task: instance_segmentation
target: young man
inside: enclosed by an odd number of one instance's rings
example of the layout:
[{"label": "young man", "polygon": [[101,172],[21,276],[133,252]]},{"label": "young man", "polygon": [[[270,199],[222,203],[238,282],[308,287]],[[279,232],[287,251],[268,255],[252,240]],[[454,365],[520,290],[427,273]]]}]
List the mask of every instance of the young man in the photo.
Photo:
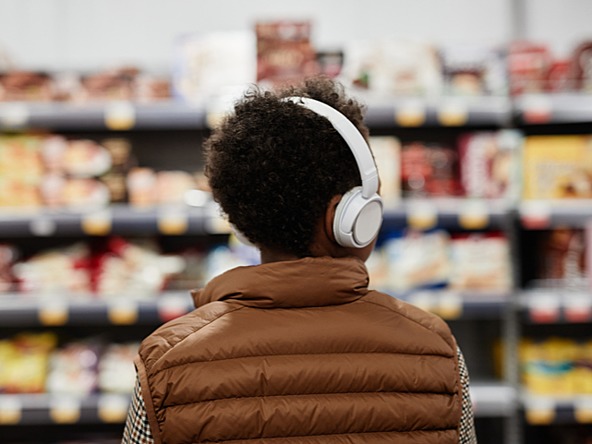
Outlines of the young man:
[{"label": "young man", "polygon": [[227,442],[344,443],[476,443],[465,364],[449,329],[440,318],[370,288],[365,262],[374,246],[382,219],[378,176],[367,141],[369,132],[363,122],[361,106],[332,81],[317,78],[277,93],[254,90],[246,95],[206,143],[206,169],[213,195],[236,229],[261,251],[261,265],[235,268],[211,280],[202,291],[193,293],[197,310],[159,328],[142,343],[137,360],[138,383],[124,435],[124,442],[165,443]]}]

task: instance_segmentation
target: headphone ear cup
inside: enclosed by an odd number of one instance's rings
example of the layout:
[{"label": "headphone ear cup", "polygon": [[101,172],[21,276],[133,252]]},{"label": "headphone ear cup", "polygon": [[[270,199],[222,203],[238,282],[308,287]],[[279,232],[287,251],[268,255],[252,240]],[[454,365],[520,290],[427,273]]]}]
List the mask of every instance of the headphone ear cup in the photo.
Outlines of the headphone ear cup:
[{"label": "headphone ear cup", "polygon": [[362,248],[368,245],[375,239],[382,224],[383,206],[381,197],[377,194],[365,199],[362,194],[362,187],[355,187],[344,194],[336,209],[335,217],[333,223],[334,235],[337,243],[344,247]]}]

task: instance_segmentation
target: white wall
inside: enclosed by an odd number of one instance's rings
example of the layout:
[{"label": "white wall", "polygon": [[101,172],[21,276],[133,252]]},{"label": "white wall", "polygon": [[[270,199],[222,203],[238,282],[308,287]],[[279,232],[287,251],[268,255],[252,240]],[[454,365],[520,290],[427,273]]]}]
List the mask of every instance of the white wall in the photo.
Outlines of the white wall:
[{"label": "white wall", "polygon": [[586,0],[284,0],[0,0],[0,44],[20,68],[59,70],[64,69],[93,70],[123,63],[134,63],[145,69],[163,71],[170,66],[174,40],[179,34],[188,33],[251,29],[256,19],[307,18],[314,22],[314,44],[320,48],[338,48],[351,40],[383,37],[406,38],[433,42],[438,44],[475,42],[489,44],[502,44],[513,38],[512,5],[514,1],[524,1],[527,9],[525,32],[537,39],[549,42],[561,49],[568,47],[576,40],[591,36],[592,1]]}]

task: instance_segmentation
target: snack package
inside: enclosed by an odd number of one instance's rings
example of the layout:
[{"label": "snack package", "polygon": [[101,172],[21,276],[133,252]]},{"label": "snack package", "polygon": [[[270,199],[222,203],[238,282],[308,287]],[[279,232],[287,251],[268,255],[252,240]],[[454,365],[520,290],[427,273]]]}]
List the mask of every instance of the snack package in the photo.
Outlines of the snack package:
[{"label": "snack package", "polygon": [[475,234],[453,235],[450,244],[450,252],[451,269],[449,287],[454,290],[477,292],[509,292],[512,287],[512,274],[509,241],[500,233]]},{"label": "snack package", "polygon": [[401,233],[401,237],[393,237],[385,241],[382,247],[389,266],[389,272],[388,289],[398,292],[423,288],[440,287],[446,285],[449,281],[451,265],[449,251],[450,236],[447,232],[440,230],[425,233],[412,231]]},{"label": "snack package", "polygon": [[272,86],[297,82],[304,78],[318,73],[319,69],[316,59],[316,54],[311,41],[311,23],[307,21],[287,21],[258,22],[255,26],[255,31],[257,42],[257,82]]},{"label": "snack package", "polygon": [[564,281],[563,287],[568,287],[572,284],[576,284],[583,281],[587,275],[586,239],[585,238],[584,230],[573,228],[555,228],[555,229],[541,233],[541,237],[539,249],[539,265],[538,278],[545,280],[555,280],[559,279]]},{"label": "snack package", "polygon": [[23,71],[9,71],[0,75],[0,101],[49,101],[53,100],[55,92],[53,81],[49,74],[43,72]]},{"label": "snack package", "polygon": [[182,257],[173,255],[162,255],[152,242],[144,241],[130,242],[118,237],[109,239],[106,249],[94,257],[93,282],[93,288],[100,297],[119,297],[126,296],[140,299],[153,297],[162,291],[169,277],[182,271],[185,265]]},{"label": "snack package", "polygon": [[401,171],[402,191],[404,197],[449,197],[461,195],[462,191],[458,167],[458,157],[456,151],[444,145],[432,144],[428,145],[420,142],[403,144],[401,155]]},{"label": "snack package", "polygon": [[379,174],[381,185],[380,190],[382,199],[386,206],[393,206],[400,201],[401,195],[401,146],[399,140],[391,136],[375,136],[370,138],[369,143],[372,150]]},{"label": "snack package", "polygon": [[507,93],[507,85],[504,54],[500,51],[490,48],[470,45],[446,46],[440,50],[441,63],[444,81],[444,92],[451,95],[467,95],[471,96],[486,95],[501,95]]},{"label": "snack package", "polygon": [[44,392],[50,354],[57,344],[57,337],[52,333],[22,333],[12,338],[0,341],[0,393],[40,393]]},{"label": "snack package", "polygon": [[0,136],[0,206],[17,208],[30,207],[39,207],[42,203],[39,188],[43,173],[43,164],[41,156],[42,136],[32,135],[19,135],[17,136]]},{"label": "snack package", "polygon": [[98,370],[98,380],[99,388],[102,393],[120,393],[127,394],[133,391],[136,375],[135,369],[133,361],[137,353],[139,347],[139,343],[127,343],[123,344],[109,344],[100,359]]},{"label": "snack package", "polygon": [[62,296],[76,294],[87,294],[91,292],[90,269],[90,253],[88,247],[82,243],[79,243],[68,247],[43,251],[26,260],[16,263],[13,268],[14,273],[18,280],[18,285],[21,292],[35,295],[36,297],[57,295]]},{"label": "snack package", "polygon": [[584,41],[575,50],[572,58],[571,67],[571,76],[574,82],[574,89],[588,93],[592,93],[592,41]]},{"label": "snack package", "polygon": [[540,93],[545,92],[549,70],[552,63],[552,56],[548,48],[544,45],[531,42],[514,42],[510,44],[507,61],[510,84],[510,94],[517,95],[529,93]]},{"label": "snack package", "polygon": [[204,103],[213,96],[218,96],[226,87],[243,86],[256,82],[256,42],[254,32],[219,32],[202,35],[187,35],[179,37],[175,43],[172,87],[174,97],[192,103]]},{"label": "snack package", "polygon": [[496,132],[484,132],[462,135],[459,140],[460,176],[464,192],[467,197],[478,198],[496,199],[500,198],[515,201],[519,196],[519,157],[522,144],[522,136],[517,131],[507,130]]},{"label": "snack package", "polygon": [[46,391],[49,393],[63,393],[81,395],[88,395],[92,393],[97,389],[98,383],[97,369],[100,349],[98,345],[84,342],[72,342],[52,352],[49,362],[49,369],[46,384]]},{"label": "snack package", "polygon": [[432,96],[439,95],[442,90],[442,83],[440,62],[435,48],[430,45],[416,42],[391,40],[379,40],[367,41],[361,40],[352,42],[345,48],[345,61],[342,75],[344,82],[377,93],[392,95],[417,96]]},{"label": "snack package", "polygon": [[523,199],[563,199],[592,198],[592,136],[566,135],[564,136],[529,136],[525,138],[523,158]]},{"label": "snack package", "polygon": [[5,244],[0,244],[0,294],[16,290],[16,280],[12,268],[17,258],[17,251],[15,247]]}]

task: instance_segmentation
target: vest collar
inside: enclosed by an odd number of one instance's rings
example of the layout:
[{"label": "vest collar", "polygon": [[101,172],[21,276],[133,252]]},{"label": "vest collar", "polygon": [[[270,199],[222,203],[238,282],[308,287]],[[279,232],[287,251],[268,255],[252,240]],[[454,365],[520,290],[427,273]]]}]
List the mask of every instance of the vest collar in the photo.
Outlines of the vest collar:
[{"label": "vest collar", "polygon": [[195,305],[199,307],[213,301],[236,300],[245,305],[263,308],[284,308],[336,305],[354,301],[368,292],[368,272],[363,262],[356,258],[334,258],[326,257],[316,258],[309,257],[291,261],[284,261],[234,268],[212,279],[204,289],[192,292]]}]

